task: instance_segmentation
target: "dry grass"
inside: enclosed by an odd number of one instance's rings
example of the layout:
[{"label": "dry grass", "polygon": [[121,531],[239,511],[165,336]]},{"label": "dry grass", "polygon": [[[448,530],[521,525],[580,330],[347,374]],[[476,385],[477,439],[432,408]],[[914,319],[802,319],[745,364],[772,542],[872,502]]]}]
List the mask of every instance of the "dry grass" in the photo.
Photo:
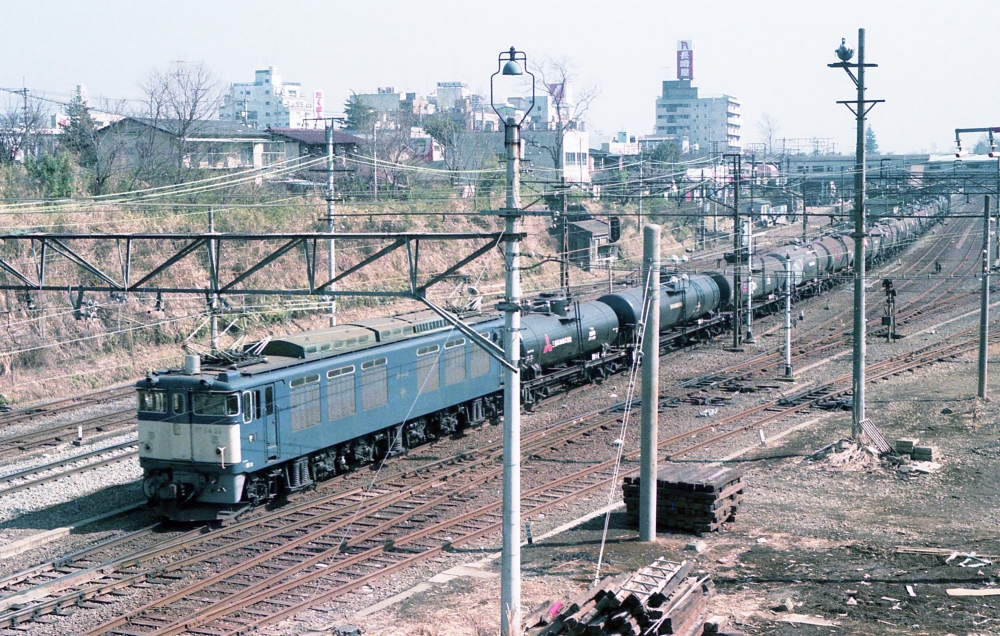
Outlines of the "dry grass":
[{"label": "dry grass", "polygon": [[[206,344],[205,299],[197,296],[167,296],[163,311],[154,311],[155,296],[136,293],[117,300],[102,294],[88,294],[85,299],[94,304],[91,318],[76,320],[68,292],[34,293],[35,309],[29,309],[23,295],[7,292],[0,296],[0,339],[0,393],[16,403],[133,380],[148,370],[178,363],[185,340]],[[161,233],[205,231],[208,227],[205,210],[129,208],[106,206],[0,216],[0,231]],[[442,202],[402,202],[375,208],[358,205],[338,206],[341,232],[477,232],[502,230],[499,218],[464,214],[473,211],[472,201],[456,199]],[[227,339],[242,335],[253,338],[325,325],[324,311],[300,311],[284,298],[229,296],[236,322]],[[221,232],[289,232],[318,230],[323,201],[300,199],[286,207],[250,208],[229,207],[216,213],[216,229]],[[545,217],[527,217],[524,222],[523,288],[526,295],[558,288],[558,262],[543,260],[556,254],[557,243],[547,230],[551,222]],[[463,291],[463,281],[476,285],[487,297],[483,307],[490,307],[503,292],[503,257],[496,249],[461,270],[468,280],[438,284],[431,296],[441,303]],[[342,283],[341,289],[406,289],[406,252],[400,249],[371,268],[356,273]],[[292,288],[304,286],[304,256],[293,250],[245,283]],[[378,298],[340,299],[337,307],[343,321],[409,310],[420,306],[412,302]],[[442,270],[475,247],[426,240],[420,244],[420,268],[425,275]],[[70,246],[115,278],[121,277],[121,247],[108,240],[100,244],[73,240]],[[194,253],[179,261],[162,281],[172,285],[203,286],[207,282],[206,253]],[[237,274],[280,244],[252,243],[236,253],[222,252],[222,278]],[[48,284],[74,284],[99,280],[51,251],[46,263]],[[181,240],[162,243],[133,244],[133,272],[146,271],[184,244]],[[620,244],[623,258],[620,270],[638,265],[642,240],[636,230],[634,217],[626,217]],[[338,241],[338,266],[342,269],[380,248],[374,241]],[[23,271],[34,272],[34,256],[26,242],[0,244],[0,257]],[[606,281],[607,271],[586,272],[574,267],[570,271],[573,284]],[[665,232],[664,253],[679,253],[683,249]],[[368,216],[375,212],[399,212],[392,216]],[[222,320],[225,327],[233,317]]]}]

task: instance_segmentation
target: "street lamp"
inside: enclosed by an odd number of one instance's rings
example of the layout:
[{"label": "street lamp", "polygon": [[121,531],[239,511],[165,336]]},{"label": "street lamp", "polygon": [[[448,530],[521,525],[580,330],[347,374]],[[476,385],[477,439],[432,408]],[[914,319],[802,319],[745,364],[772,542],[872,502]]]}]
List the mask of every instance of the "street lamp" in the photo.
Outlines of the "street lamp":
[{"label": "street lamp", "polygon": [[[865,171],[864,124],[867,113],[876,104],[885,100],[865,100],[865,69],[878,66],[865,62],[865,31],[862,27],[858,33],[858,63],[850,63],[855,51],[847,47],[845,38],[835,52],[840,62],[827,65],[832,68],[843,68],[857,87],[857,100],[837,101],[849,108],[856,117],[855,201],[854,208],[855,231],[852,235],[855,246],[854,270],[853,381],[852,439],[862,431],[862,422],[865,418],[865,365],[866,353],[865,274],[865,242],[867,237],[865,211]],[[852,69],[858,70],[856,76]]]},{"label": "street lamp", "polygon": [[526,54],[513,48],[499,54],[497,70],[490,78],[490,102],[493,109],[504,123],[506,164],[506,202],[500,213],[505,220],[506,266],[505,297],[499,308],[505,313],[504,336],[505,359],[509,364],[504,371],[503,468],[501,595],[501,636],[515,636],[521,634],[520,571],[520,380],[519,365],[521,340],[520,331],[521,327],[520,246],[521,218],[519,169],[520,149],[520,126],[533,109],[535,102],[535,77],[530,71],[532,94],[531,104],[519,120],[512,116],[504,118],[494,101],[494,79],[499,75],[510,77],[524,76],[527,66]]}]

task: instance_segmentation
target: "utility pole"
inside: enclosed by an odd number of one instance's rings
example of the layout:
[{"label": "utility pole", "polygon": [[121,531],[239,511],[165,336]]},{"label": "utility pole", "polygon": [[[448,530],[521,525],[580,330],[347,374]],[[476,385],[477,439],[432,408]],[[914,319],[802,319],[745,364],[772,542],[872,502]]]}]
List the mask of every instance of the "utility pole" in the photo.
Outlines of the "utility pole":
[{"label": "utility pole", "polygon": [[756,343],[752,332],[752,320],[753,316],[752,311],[753,281],[752,269],[753,237],[753,226],[752,203],[751,205],[751,213],[745,221],[745,247],[747,255],[746,296],[746,336],[745,341],[748,343]]},{"label": "utility pole", "polygon": [[706,197],[706,192],[704,183],[703,182],[700,188],[701,208],[701,250],[707,250],[707,223],[708,205]]},{"label": "utility pole", "polygon": [[657,493],[658,399],[659,370],[660,286],[660,270],[661,226],[649,223],[643,229],[643,270],[642,279],[645,285],[646,313],[642,344],[642,390],[641,423],[640,518],[639,541],[654,541],[656,537]]},{"label": "utility pole", "polygon": [[988,343],[989,331],[989,305],[991,222],[990,195],[984,195],[984,227],[982,263],[981,299],[979,334],[978,381],[978,397],[988,401],[987,376]]},{"label": "utility pole", "polygon": [[[989,288],[991,271],[992,241],[990,195],[984,195],[984,229],[982,262],[981,296],[981,305],[979,330],[980,336],[978,362],[978,397],[988,401],[987,375],[989,323]],[[961,156],[961,133],[988,133],[990,149],[989,157],[996,157],[994,133],[1000,132],[1000,127],[981,127],[977,128],[964,128],[956,129],[956,156]],[[998,206],[998,217],[1000,217],[1000,158],[997,159],[996,194]],[[1000,237],[998,237],[997,248],[997,258],[1000,259]],[[949,192],[948,202],[950,212],[951,195]]]},{"label": "utility pole", "polygon": [[[847,48],[844,39],[836,53],[841,62],[827,65],[833,68],[843,68],[855,83],[857,88],[857,101],[837,101],[848,107],[856,117],[855,208],[854,212],[855,230],[852,235],[855,249],[854,266],[853,377],[853,388],[852,439],[861,432],[861,423],[865,418],[866,311],[865,302],[865,278],[866,270],[865,257],[866,221],[865,198],[866,168],[864,126],[867,113],[876,104],[885,100],[865,100],[865,69],[878,65],[865,63],[865,30],[860,28],[858,34],[858,62],[854,64],[848,62],[853,56],[853,51]],[[852,67],[858,70],[856,76],[851,72]]]},{"label": "utility pole", "polygon": [[734,253],[735,261],[733,279],[733,344],[732,348],[735,352],[740,350],[742,345],[742,272],[743,257],[742,234],[740,224],[739,195],[741,183],[741,154],[727,154],[723,157],[731,157],[733,162],[734,174],[732,181],[734,185],[733,194],[733,213],[734,223],[733,227]]},{"label": "utility pole", "polygon": [[570,295],[569,268],[570,251],[569,244],[569,233],[567,187],[565,172],[565,161],[564,134],[561,123],[557,134],[561,136],[557,143],[559,150],[559,158],[557,164],[559,168],[560,185],[561,193],[560,198],[561,208],[560,225],[559,229],[560,233],[560,286],[567,299]]},{"label": "utility pole", "polygon": [[[219,303],[218,291],[219,270],[217,242],[214,238],[208,241],[209,258],[210,292],[207,305],[210,315],[210,334],[211,352],[214,354],[219,351],[219,332],[218,325]],[[209,233],[215,233],[214,210],[210,208],[208,214]]]},{"label": "utility pole", "polygon": [[800,188],[802,201],[802,239],[803,243],[807,242],[807,215],[806,192],[806,178],[803,177]]},{"label": "utility pole", "polygon": [[375,201],[378,201],[378,186],[377,163],[377,135],[378,121],[376,120],[373,124],[373,145],[372,149],[373,169],[373,196]]},{"label": "utility pole", "polygon": [[[334,120],[330,119],[326,123],[325,133],[327,149],[327,168],[326,214],[327,229],[331,236],[328,243],[329,253],[328,272],[329,280],[333,281],[336,273],[335,260],[335,240],[333,236],[335,229],[335,223],[334,214],[335,210],[334,199],[335,194],[334,169]],[[336,326],[336,295],[331,293],[329,297],[330,305],[330,327]],[[331,282],[329,288],[330,292],[335,292],[335,284]]]},{"label": "utility pole", "polygon": [[[520,127],[528,113],[533,110],[535,102],[535,77],[527,68],[526,55],[513,47],[499,55],[497,71],[490,78],[492,108],[505,123],[506,185],[505,206],[500,212],[505,220],[505,262],[506,276],[504,301],[497,307],[504,312],[504,340],[505,361],[503,391],[504,412],[503,419],[503,468],[500,630],[501,636],[520,636],[522,629],[520,567],[520,460],[521,456],[520,435],[520,417],[521,395],[520,377],[521,315],[520,246],[523,214],[520,201]],[[532,94],[531,105],[519,121],[513,117],[503,118],[494,102],[493,80],[499,74],[506,76],[520,76],[526,73],[531,76]]]},{"label": "utility pole", "polygon": [[785,281],[785,368],[784,377],[788,380],[793,380],[793,373],[791,361],[791,300],[792,296],[791,287],[791,260],[786,258],[784,265]]},{"label": "utility pole", "polygon": [[639,189],[638,212],[638,222],[637,227],[641,228],[643,221],[643,154],[640,150],[639,157]]}]

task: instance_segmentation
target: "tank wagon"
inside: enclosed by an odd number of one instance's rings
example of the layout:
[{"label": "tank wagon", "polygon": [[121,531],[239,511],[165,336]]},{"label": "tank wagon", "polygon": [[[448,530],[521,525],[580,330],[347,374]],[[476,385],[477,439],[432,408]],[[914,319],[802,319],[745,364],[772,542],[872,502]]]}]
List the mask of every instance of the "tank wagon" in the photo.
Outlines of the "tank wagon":
[{"label": "tank wagon", "polygon": [[[137,383],[140,463],[144,472],[143,493],[162,515],[177,521],[202,521],[228,518],[280,495],[308,488],[316,482],[469,427],[499,421],[502,407],[502,365],[435,313],[424,311],[369,320],[267,340],[227,359],[186,356],[183,367],[151,372]],[[521,398],[526,407],[561,387],[598,381],[632,363],[643,304],[643,289],[632,289],[580,303],[557,297],[539,297],[522,317]],[[661,345],[666,346],[720,333],[728,321],[733,288],[720,272],[662,276],[660,302]],[[773,305],[783,287],[785,262],[791,265],[795,295],[809,295],[826,288],[853,266],[853,239],[842,235],[825,237],[805,245],[785,245],[756,260],[752,281],[759,308]],[[922,228],[912,220],[887,223],[869,238],[873,263],[906,246]],[[478,334],[496,343],[502,342],[503,321],[498,315],[462,317]]]}]

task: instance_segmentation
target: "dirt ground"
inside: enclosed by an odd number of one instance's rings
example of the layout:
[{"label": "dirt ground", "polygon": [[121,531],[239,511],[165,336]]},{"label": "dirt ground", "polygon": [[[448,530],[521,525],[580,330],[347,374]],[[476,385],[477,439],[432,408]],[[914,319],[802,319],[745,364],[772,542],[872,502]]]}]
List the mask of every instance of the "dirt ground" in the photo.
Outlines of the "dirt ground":
[{"label": "dirt ground", "polygon": [[[736,520],[722,531],[703,538],[709,548],[700,555],[685,549],[692,536],[663,534],[656,543],[639,543],[621,508],[610,516],[601,576],[636,569],[660,556],[696,561],[696,570],[712,574],[717,591],[711,602],[713,613],[731,616],[731,624],[749,634],[1000,634],[1000,599],[989,597],[950,597],[947,588],[997,588],[998,565],[961,566],[968,552],[1000,556],[997,534],[1000,500],[997,461],[1000,454],[1000,402],[983,403],[976,398],[975,356],[946,361],[874,386],[868,391],[869,414],[890,441],[910,436],[940,448],[942,469],[934,474],[904,474],[875,462],[833,469],[830,461],[811,461],[807,455],[849,434],[850,413],[835,413],[766,447],[755,448],[731,463],[744,469],[750,493]],[[369,635],[436,636],[497,633],[499,611],[499,559],[486,563],[483,575],[457,577],[357,621]],[[525,616],[549,599],[562,600],[586,588],[593,581],[605,520],[601,516],[522,550],[522,596]],[[790,598],[797,614],[822,618],[833,625],[819,626],[782,622],[790,614],[772,609]],[[946,548],[963,554],[948,563],[945,556],[898,553],[897,546]],[[1000,367],[991,370],[993,394],[1000,395]],[[469,562],[483,558],[479,552]]]}]

